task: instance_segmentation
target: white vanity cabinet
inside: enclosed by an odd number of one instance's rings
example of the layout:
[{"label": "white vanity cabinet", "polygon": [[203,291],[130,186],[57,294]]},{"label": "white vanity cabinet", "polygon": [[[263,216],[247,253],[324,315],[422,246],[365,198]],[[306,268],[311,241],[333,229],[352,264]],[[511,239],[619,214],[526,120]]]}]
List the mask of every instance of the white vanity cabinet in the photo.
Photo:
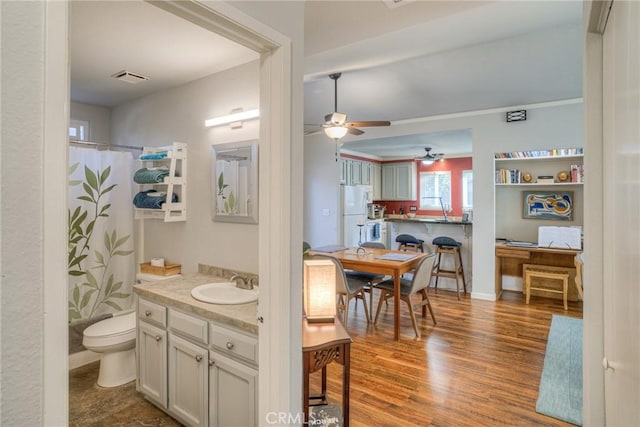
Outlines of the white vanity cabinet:
[{"label": "white vanity cabinet", "polygon": [[[189,426],[257,426],[257,379],[258,343],[255,335],[228,327],[167,305],[162,305],[139,297],[138,302],[139,332],[138,349],[138,390],[180,422]],[[160,311],[164,316],[164,323],[160,318]]]},{"label": "white vanity cabinet", "polygon": [[167,333],[165,329],[166,325],[166,311],[165,307],[140,298],[138,298],[138,318],[136,347],[137,345],[137,390],[163,409],[167,409]]}]

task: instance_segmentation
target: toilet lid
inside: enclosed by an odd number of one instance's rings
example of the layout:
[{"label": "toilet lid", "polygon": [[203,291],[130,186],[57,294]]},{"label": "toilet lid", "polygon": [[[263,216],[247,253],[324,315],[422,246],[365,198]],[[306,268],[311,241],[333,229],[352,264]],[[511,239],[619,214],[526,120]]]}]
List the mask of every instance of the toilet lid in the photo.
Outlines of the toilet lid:
[{"label": "toilet lid", "polygon": [[136,320],[135,311],[128,314],[117,316],[100,321],[92,325],[85,329],[83,335],[86,337],[99,337],[123,335],[133,332],[135,332],[136,324]]}]

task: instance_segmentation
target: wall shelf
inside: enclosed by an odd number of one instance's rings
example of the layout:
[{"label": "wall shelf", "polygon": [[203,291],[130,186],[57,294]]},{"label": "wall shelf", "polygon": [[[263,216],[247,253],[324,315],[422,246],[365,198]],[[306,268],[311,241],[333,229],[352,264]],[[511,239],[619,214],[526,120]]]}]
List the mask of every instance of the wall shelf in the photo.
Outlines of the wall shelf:
[{"label": "wall shelf", "polygon": [[[161,209],[154,209],[138,208],[134,206],[135,219],[158,219],[168,222],[173,222],[186,221],[187,189],[187,143],[175,142],[171,146],[159,147],[145,147],[139,161],[142,167],[150,167],[167,166],[169,169],[169,174],[162,183],[144,184],[138,184],[139,191],[143,191],[151,189],[155,189],[167,193],[167,202],[163,203]],[[141,159],[144,155],[166,153],[166,157],[161,159]],[[178,198],[178,202],[171,202],[171,194],[176,194]]]}]

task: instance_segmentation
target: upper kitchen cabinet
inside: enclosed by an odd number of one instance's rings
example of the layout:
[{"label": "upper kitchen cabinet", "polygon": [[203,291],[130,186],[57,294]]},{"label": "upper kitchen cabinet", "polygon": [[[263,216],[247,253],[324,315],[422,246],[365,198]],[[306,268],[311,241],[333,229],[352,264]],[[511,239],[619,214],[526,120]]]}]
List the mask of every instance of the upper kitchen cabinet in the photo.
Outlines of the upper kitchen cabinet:
[{"label": "upper kitchen cabinet", "polygon": [[382,165],[382,200],[402,200],[413,201],[417,199],[417,172],[416,163],[412,161],[410,162],[390,163]]},{"label": "upper kitchen cabinet", "polygon": [[369,185],[373,186],[374,192],[374,199],[380,199],[380,189],[381,185],[380,181],[381,177],[380,170],[380,165],[376,163],[346,158],[341,158],[340,169],[340,183],[346,185]]}]

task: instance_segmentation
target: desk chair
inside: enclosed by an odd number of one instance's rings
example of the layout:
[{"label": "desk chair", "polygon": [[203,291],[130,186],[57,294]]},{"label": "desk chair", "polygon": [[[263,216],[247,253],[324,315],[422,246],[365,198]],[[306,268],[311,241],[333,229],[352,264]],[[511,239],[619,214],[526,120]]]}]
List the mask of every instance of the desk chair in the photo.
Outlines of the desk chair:
[{"label": "desk chair", "polygon": [[[433,239],[432,244],[436,246],[436,260],[433,266],[432,275],[435,279],[434,287],[437,291],[438,279],[441,277],[454,278],[456,281],[456,291],[458,300],[460,300],[459,291],[460,291],[459,282],[459,276],[463,277],[462,278],[463,289],[465,294],[467,294],[466,283],[461,254],[461,243],[449,237],[442,236]],[[453,270],[442,268],[442,255],[453,255],[454,266]]]},{"label": "desk chair", "polygon": [[424,252],[424,248],[423,246],[424,240],[419,239],[409,234],[400,234],[395,239],[398,244],[398,250],[403,251],[412,250],[418,252]]},{"label": "desk chair", "polygon": [[[348,270],[345,272],[347,279],[353,279],[367,282],[367,286],[364,287],[365,292],[369,292],[370,296],[370,300],[369,307],[373,309],[373,290],[386,276],[382,274],[377,274],[373,273],[363,272],[352,270]],[[381,243],[377,242],[366,242],[362,244],[362,247],[367,248],[371,248],[386,249],[385,245]]]},{"label": "desk chair", "polygon": [[347,278],[343,267],[341,263],[333,257],[324,255],[312,255],[310,259],[316,259],[329,260],[333,262],[336,268],[336,283],[337,309],[343,313],[343,324],[345,329],[347,328],[348,312],[350,300],[356,298],[356,305],[358,299],[362,300],[366,317],[367,323],[370,323],[370,316],[367,304],[364,288],[368,285],[367,281],[355,278]]},{"label": "desk chair", "polygon": [[[434,325],[437,324],[435,317],[426,289],[428,287],[431,277],[431,273],[435,259],[435,254],[431,254],[423,258],[418,265],[411,280],[401,278],[400,298],[407,304],[416,336],[420,337],[415,316],[414,309],[418,307],[422,307],[422,317],[426,319],[426,311],[428,307]],[[388,279],[376,285],[381,291],[380,299],[378,303],[374,324],[377,322],[383,301],[394,296],[394,279]],[[421,301],[416,304],[412,304],[411,297],[414,294],[421,294]]]}]

